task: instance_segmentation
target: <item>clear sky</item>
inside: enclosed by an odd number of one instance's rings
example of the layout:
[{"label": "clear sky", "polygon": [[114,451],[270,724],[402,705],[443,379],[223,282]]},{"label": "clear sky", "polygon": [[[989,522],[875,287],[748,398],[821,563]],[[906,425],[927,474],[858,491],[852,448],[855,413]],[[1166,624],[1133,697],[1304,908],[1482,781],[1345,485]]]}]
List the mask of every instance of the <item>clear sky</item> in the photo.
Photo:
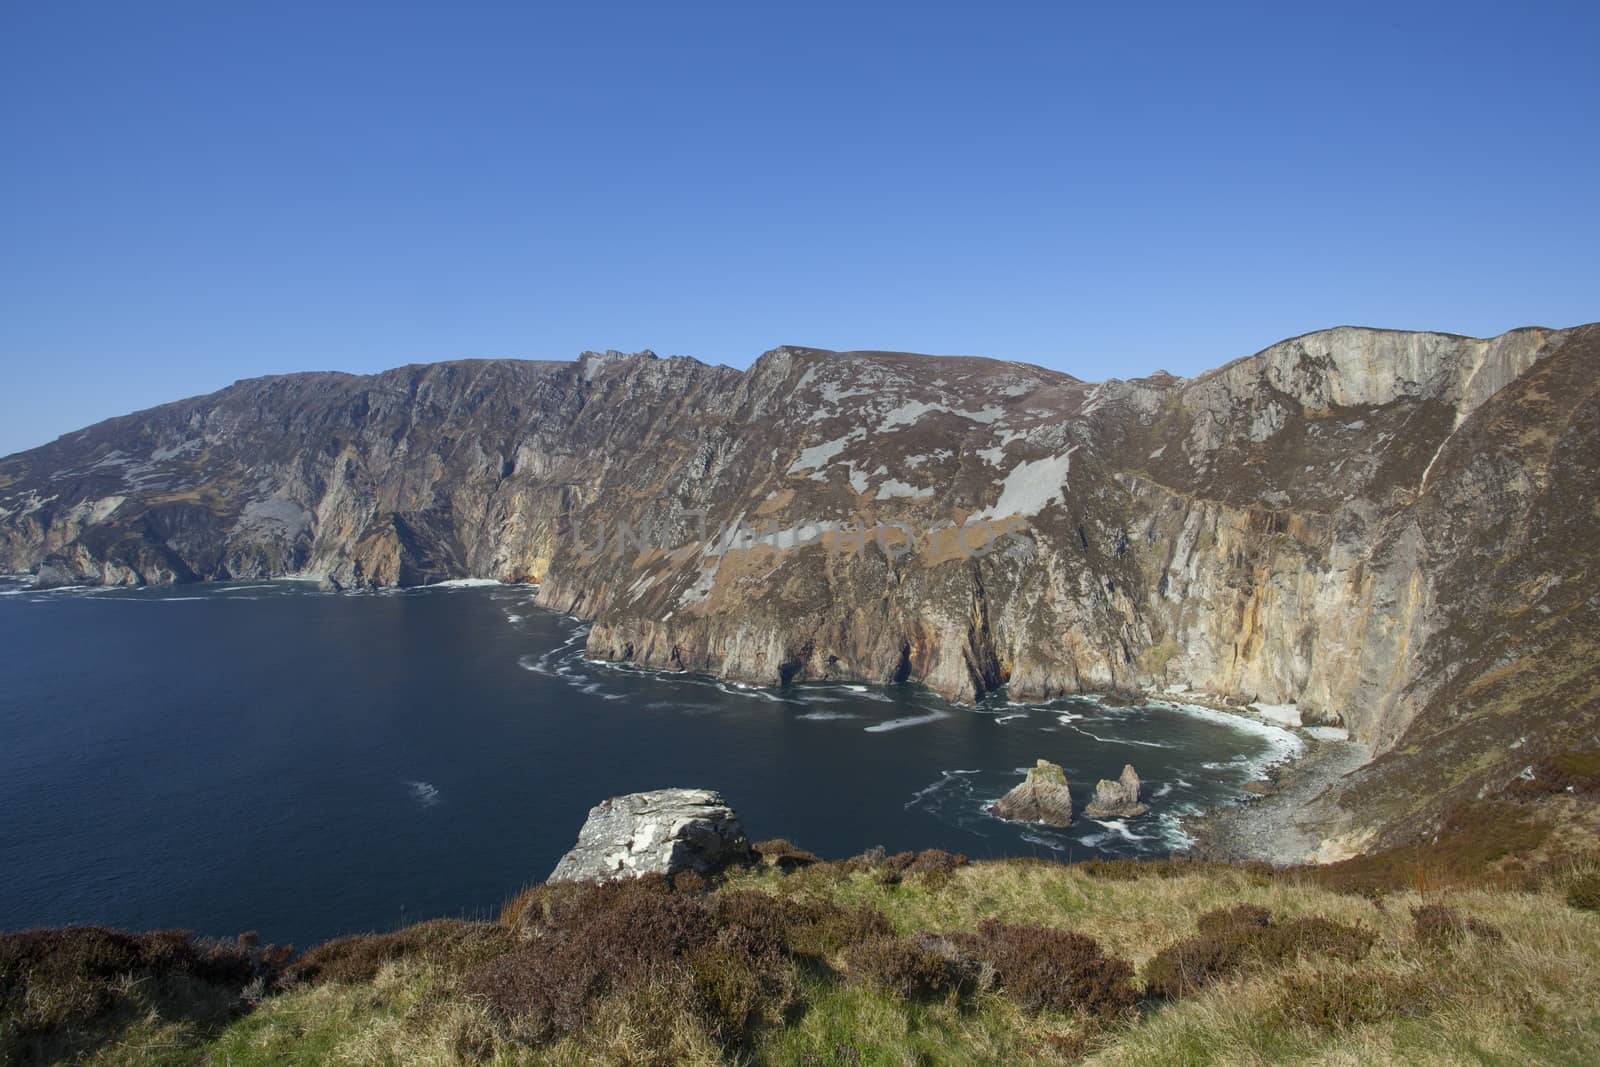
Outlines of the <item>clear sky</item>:
[{"label": "clear sky", "polygon": [[1202,370],[1290,335],[1345,322],[1487,335],[1521,324],[1569,325],[1600,318],[1600,18],[1595,4],[1385,4],[765,3],[142,3],[0,0],[0,454],[35,445],[89,422],[265,373],[318,369],[362,371],[456,356],[570,358],[584,348],[652,349],[741,366],[778,343],[980,354],[1038,362],[1088,378]]}]

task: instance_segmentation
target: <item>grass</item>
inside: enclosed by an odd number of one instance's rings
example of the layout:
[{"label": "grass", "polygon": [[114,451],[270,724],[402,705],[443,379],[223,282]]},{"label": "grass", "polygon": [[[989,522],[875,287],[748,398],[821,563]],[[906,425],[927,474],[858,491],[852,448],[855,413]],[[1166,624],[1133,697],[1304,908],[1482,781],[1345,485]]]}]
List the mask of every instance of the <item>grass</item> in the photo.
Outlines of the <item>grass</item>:
[{"label": "grass", "polygon": [[[844,862],[767,863],[717,879],[606,890],[538,888],[510,903],[502,923],[436,923],[329,944],[276,971],[260,1002],[246,1002],[238,970],[206,971],[203,953],[163,980],[136,951],[139,975],[115,974],[126,958],[85,970],[64,956],[37,971],[13,945],[0,1022],[0,1063],[83,1062],[102,1064],[708,1064],[899,1065],[1074,1063],[1133,1065],[1268,1064],[1504,1064],[1600,1062],[1600,915],[1581,906],[1594,868],[1579,866],[1534,887],[1488,884],[1390,890],[1373,900],[1307,872],[1272,873],[1206,864],[1064,865],[1034,861],[968,863],[877,855]],[[1201,941],[1223,949],[1201,958],[1225,961],[1200,982],[1150,983],[1150,976]],[[93,1023],[17,1034],[22,1011],[66,1024],[81,1007]],[[519,996],[542,1008],[527,1017]]]}]

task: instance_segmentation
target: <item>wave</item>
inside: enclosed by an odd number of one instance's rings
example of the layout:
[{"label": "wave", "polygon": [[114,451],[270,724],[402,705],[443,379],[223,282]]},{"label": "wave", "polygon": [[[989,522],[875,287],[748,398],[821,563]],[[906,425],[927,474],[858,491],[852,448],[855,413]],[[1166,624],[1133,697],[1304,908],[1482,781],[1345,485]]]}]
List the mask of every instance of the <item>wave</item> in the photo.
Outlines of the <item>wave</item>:
[{"label": "wave", "polygon": [[416,588],[425,589],[444,589],[490,587],[497,587],[507,584],[494,579],[478,578],[462,578],[433,583]]},{"label": "wave", "polygon": [[1257,777],[1271,768],[1300,757],[1305,751],[1305,741],[1293,731],[1255,718],[1218,711],[1213,709],[1174,701],[1151,701],[1150,705],[1227,726],[1239,732],[1253,734],[1267,742],[1267,752],[1258,757],[1241,757],[1226,764],[1208,763],[1202,765],[1205,769],[1219,770],[1229,766],[1241,767]]},{"label": "wave", "polygon": [[404,783],[410,791],[412,798],[421,805],[426,807],[436,805],[440,800],[439,790],[432,784],[424,781],[410,780]]},{"label": "wave", "polygon": [[1131,745],[1163,749],[1173,748],[1174,746],[1164,743],[1131,739],[1102,737],[1069,722],[1063,723],[1076,732],[1104,744],[1113,745]]},{"label": "wave", "polygon": [[912,797],[903,807],[909,809],[922,803],[938,792],[965,777],[980,774],[979,770],[959,769],[940,771],[941,779],[915,792]]},{"label": "wave", "polygon": [[947,714],[941,711],[935,711],[924,715],[908,716],[885,721],[864,728],[865,732],[881,733],[923,724],[946,718]]}]

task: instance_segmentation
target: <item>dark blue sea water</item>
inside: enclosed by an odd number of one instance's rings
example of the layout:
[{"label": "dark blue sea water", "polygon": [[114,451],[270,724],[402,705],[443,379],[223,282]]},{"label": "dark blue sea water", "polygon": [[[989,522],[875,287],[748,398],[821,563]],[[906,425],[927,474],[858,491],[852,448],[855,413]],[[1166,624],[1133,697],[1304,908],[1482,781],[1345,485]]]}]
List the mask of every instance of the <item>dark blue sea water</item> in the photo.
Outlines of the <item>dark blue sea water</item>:
[{"label": "dark blue sea water", "polygon": [[[1294,739],[1269,728],[1162,706],[1113,710],[1079,699],[1038,707],[955,707],[917,689],[819,685],[780,690],[741,689],[706,679],[619,670],[582,660],[583,629],[576,621],[535,608],[527,587],[438,588],[378,595],[333,595],[295,581],[181,588],[176,590],[32,592],[14,580],[0,583],[0,929],[84,922],[134,928],[181,927],[221,937],[256,929],[268,940],[301,943],[443,915],[487,916],[523,884],[542,879],[573,841],[589,807],[609,795],[665,786],[715,787],[739,810],[753,838],[784,836],[832,858],[881,844],[892,850],[938,847],[975,856],[1034,854],[1073,858],[1162,854],[1181,841],[1178,817],[1227,798]],[[1064,764],[1081,805],[1096,779],[1135,763],[1153,812],[1125,823],[1082,820],[1065,832],[1003,823],[984,811],[1039,756]]]}]

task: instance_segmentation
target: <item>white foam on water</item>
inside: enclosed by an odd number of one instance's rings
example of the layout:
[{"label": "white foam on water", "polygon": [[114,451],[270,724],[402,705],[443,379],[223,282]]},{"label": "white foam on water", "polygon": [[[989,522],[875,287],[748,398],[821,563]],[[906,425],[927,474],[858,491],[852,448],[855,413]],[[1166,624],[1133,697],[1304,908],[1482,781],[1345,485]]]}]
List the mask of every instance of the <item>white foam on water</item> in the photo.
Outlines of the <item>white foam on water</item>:
[{"label": "white foam on water", "polygon": [[514,624],[524,621],[524,617],[522,615],[508,612],[506,615],[507,621]]},{"label": "white foam on water", "polygon": [[1128,842],[1133,843],[1150,840],[1149,836],[1134,833],[1122,819],[1113,819],[1107,820],[1091,819],[1090,821],[1096,822],[1110,832]]},{"label": "white foam on water", "polygon": [[999,715],[993,720],[998,724],[1003,724],[1015,720],[1029,718],[1028,713],[1015,713]]},{"label": "white foam on water", "polygon": [[217,589],[220,594],[233,594],[250,590],[270,589],[274,587],[269,584],[254,584],[250,585],[224,587]]},{"label": "white foam on water", "polygon": [[955,769],[940,771],[941,776],[939,780],[915,792],[912,797],[903,807],[909,809],[919,804],[961,777],[981,773],[977,770]]},{"label": "white foam on water", "polygon": [[418,588],[429,589],[496,587],[507,584],[494,579],[478,578],[460,578],[429,584]]},{"label": "white foam on water", "polygon": [[762,699],[772,702],[783,703],[783,699],[761,688],[743,683],[718,681],[713,684],[720,691],[732,695]]},{"label": "white foam on water", "polygon": [[1314,739],[1326,741],[1346,741],[1350,739],[1349,731],[1343,728],[1324,726],[1303,727],[1303,732]]},{"label": "white foam on water", "polygon": [[886,732],[928,723],[947,717],[946,713],[936,711],[924,715],[903,717],[882,722],[864,728],[865,732]]},{"label": "white foam on water", "polygon": [[1069,846],[1057,840],[1044,837],[1037,834],[1024,831],[1019,835],[1021,839],[1032,844],[1042,846],[1056,852],[1066,852]]},{"label": "white foam on water", "polygon": [[403,783],[408,787],[414,800],[423,806],[432,806],[438,803],[440,798],[438,789],[430,783],[422,781],[407,781]]},{"label": "white foam on water", "polygon": [[821,721],[856,719],[862,717],[854,713],[818,710],[801,714],[795,717],[802,720]]},{"label": "white foam on water", "polygon": [[1130,739],[1119,739],[1102,737],[1066,721],[1065,725],[1077,732],[1101,743],[1111,745],[1123,744],[1165,749],[1174,747],[1163,743]]},{"label": "white foam on water", "polygon": [[1196,838],[1184,831],[1181,820],[1186,811],[1164,812],[1158,816],[1159,835],[1164,845],[1171,851],[1181,851],[1194,845]]},{"label": "white foam on water", "polygon": [[1254,717],[1229,713],[1195,705],[1168,701],[1152,701],[1151,705],[1177,711],[1183,714],[1228,726],[1241,732],[1254,734],[1268,742],[1268,751],[1259,758],[1241,757],[1228,763],[1206,763],[1201,765],[1207,770],[1220,770],[1230,766],[1245,767],[1256,777],[1270,768],[1300,757],[1306,748],[1303,739],[1291,730],[1265,722]]},{"label": "white foam on water", "polygon": [[1163,784],[1151,794],[1152,799],[1160,798],[1169,795],[1172,791],[1173,786],[1171,782]]}]

